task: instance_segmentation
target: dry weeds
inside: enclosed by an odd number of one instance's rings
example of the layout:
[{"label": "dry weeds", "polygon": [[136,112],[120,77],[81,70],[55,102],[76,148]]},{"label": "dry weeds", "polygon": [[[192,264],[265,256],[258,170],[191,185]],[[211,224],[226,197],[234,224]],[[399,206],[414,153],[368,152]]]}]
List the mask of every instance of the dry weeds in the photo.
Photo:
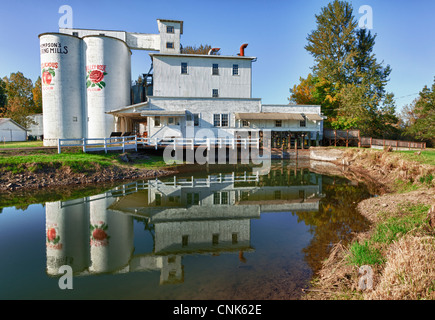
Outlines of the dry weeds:
[{"label": "dry weeds", "polygon": [[435,238],[430,236],[423,237],[405,236],[390,246],[387,255],[387,261],[381,277],[380,282],[373,292],[365,294],[364,299],[385,300],[413,300],[428,299],[435,300]]},{"label": "dry weeds", "polygon": [[[339,243],[334,246],[327,260],[323,262],[323,266],[314,281],[311,289],[305,290],[306,294],[301,298],[308,300],[358,299],[389,300],[400,300],[435,299],[435,240],[433,230],[423,235],[409,234],[402,236],[398,241],[383,248],[383,252],[386,262],[381,266],[372,266],[374,273],[374,290],[369,292],[359,290],[358,285],[359,276],[357,267],[348,264],[349,249]],[[389,152],[382,152],[371,150],[349,149],[343,152],[343,159],[336,163],[342,167],[342,175],[353,180],[363,181],[379,196],[364,200],[358,206],[358,211],[372,222],[372,228],[368,232],[355,235],[355,240],[359,241],[369,238],[377,223],[390,217],[407,214],[403,206],[414,205],[435,205],[435,195],[434,180],[431,185],[419,183],[421,178],[430,174],[435,175],[435,166],[422,164],[402,159],[399,155]],[[418,190],[401,193],[397,193],[397,180],[416,186]],[[348,166],[341,166],[344,162]]]}]

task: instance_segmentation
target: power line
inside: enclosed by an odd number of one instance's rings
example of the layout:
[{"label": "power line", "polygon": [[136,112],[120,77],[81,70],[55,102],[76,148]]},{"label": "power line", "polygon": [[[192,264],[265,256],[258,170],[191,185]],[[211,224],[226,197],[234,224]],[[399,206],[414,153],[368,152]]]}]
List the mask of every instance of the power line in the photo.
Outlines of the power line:
[{"label": "power line", "polygon": [[394,98],[395,100],[407,97],[417,95],[420,93],[414,93],[412,94],[406,95],[396,98]]}]

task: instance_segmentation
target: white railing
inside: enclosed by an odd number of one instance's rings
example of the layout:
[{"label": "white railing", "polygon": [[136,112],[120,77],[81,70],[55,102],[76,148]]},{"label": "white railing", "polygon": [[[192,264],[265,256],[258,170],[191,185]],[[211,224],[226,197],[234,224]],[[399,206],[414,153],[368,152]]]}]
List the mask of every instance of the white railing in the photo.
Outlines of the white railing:
[{"label": "white railing", "polygon": [[145,146],[154,146],[156,150],[160,146],[172,146],[174,150],[178,146],[189,147],[193,150],[195,146],[202,146],[207,147],[207,151],[212,147],[225,147],[229,146],[233,149],[240,145],[242,147],[247,148],[250,146],[254,146],[258,149],[260,146],[260,138],[225,138],[205,138],[201,139],[193,138],[138,138],[137,141]]},{"label": "white railing", "polygon": [[206,188],[211,186],[212,184],[216,184],[244,182],[259,182],[259,174],[249,174],[245,171],[243,175],[236,176],[234,172],[230,174],[224,174],[220,173],[216,175],[208,175],[207,178],[194,178],[192,175],[191,179],[173,177],[173,180],[163,181],[157,178],[146,181],[138,181],[125,184],[109,191],[107,191],[97,197],[88,198],[88,197],[80,199],[61,201],[61,208],[65,207],[112,197],[121,197],[135,193],[141,190],[152,190],[163,186],[177,188],[183,188],[202,187]]},{"label": "white railing", "polygon": [[137,147],[138,143],[144,146],[154,146],[156,150],[160,147],[172,146],[175,151],[175,147],[189,147],[193,150],[196,147],[204,146],[209,151],[211,147],[220,148],[229,146],[233,149],[239,146],[246,149],[250,146],[256,147],[258,150],[260,146],[260,138],[205,138],[201,139],[189,138],[146,138],[134,136],[126,136],[124,137],[96,138],[68,139],[58,139],[58,153],[61,153],[63,147],[83,147],[83,152],[94,151],[105,151],[120,150],[124,151],[130,149],[135,149],[137,152]]},{"label": "white railing", "polygon": [[58,153],[60,154],[62,150],[62,147],[83,147],[83,152],[94,151],[104,151],[106,152],[116,150],[120,150],[124,151],[130,149],[134,149],[137,151],[137,136],[124,136],[122,137],[98,138],[67,139],[58,139]]}]

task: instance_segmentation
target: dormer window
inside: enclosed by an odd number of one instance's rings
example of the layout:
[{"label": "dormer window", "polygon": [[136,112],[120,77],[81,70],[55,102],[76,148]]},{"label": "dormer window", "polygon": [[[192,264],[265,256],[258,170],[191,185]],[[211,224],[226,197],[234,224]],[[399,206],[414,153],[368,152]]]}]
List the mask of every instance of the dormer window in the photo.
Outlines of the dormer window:
[{"label": "dormer window", "polygon": [[174,27],[172,26],[166,26],[166,32],[169,33],[174,33]]}]

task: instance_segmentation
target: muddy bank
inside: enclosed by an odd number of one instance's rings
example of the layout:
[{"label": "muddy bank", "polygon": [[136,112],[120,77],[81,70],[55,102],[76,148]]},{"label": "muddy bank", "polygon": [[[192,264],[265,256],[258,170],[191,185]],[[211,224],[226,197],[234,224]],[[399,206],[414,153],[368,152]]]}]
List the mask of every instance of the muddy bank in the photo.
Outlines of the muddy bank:
[{"label": "muddy bank", "polygon": [[[177,168],[147,168],[135,167],[134,163],[150,159],[148,155],[140,153],[124,153],[116,156],[121,161],[116,161],[101,163],[97,161],[88,161],[74,160],[67,163],[63,163],[59,161],[48,162],[26,163],[15,165],[10,165],[6,164],[0,167],[0,194],[22,191],[34,191],[69,187],[91,185],[97,185],[130,180],[145,179],[164,176],[173,174],[177,172]],[[12,149],[13,155],[33,155],[35,151],[23,150],[17,151]],[[49,150],[48,155],[54,151]]]}]

